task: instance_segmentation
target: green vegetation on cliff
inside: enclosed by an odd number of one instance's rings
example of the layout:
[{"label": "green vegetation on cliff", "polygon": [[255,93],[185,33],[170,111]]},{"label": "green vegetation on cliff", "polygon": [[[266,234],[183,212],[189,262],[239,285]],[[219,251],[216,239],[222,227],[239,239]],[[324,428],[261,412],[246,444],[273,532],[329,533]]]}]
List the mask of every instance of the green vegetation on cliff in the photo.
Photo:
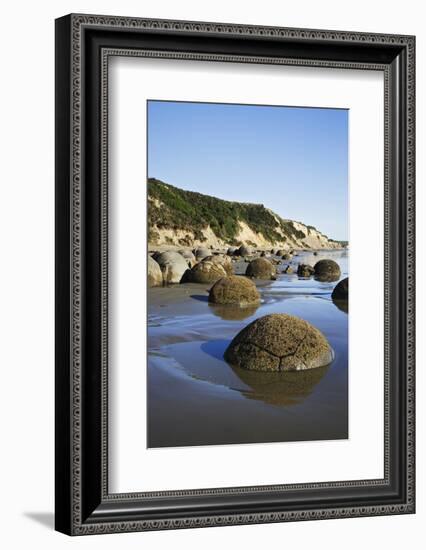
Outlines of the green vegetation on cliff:
[{"label": "green vegetation on cliff", "polygon": [[209,225],[217,237],[230,244],[236,244],[236,237],[240,230],[239,222],[246,223],[255,233],[261,233],[270,243],[284,241],[289,238],[295,239],[304,237],[304,234],[295,228],[292,221],[284,220],[275,215],[261,204],[256,204],[227,201],[195,192],[183,190],[153,178],[148,178],[148,226],[150,230],[149,240],[155,237],[153,228],[192,231],[196,237],[202,240],[202,231]]}]

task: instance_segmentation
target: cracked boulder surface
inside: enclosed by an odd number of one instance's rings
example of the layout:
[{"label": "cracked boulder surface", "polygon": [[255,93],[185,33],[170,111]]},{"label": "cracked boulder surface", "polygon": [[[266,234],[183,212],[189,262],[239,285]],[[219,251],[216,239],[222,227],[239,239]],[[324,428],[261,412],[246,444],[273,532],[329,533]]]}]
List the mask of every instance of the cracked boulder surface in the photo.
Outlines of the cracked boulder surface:
[{"label": "cracked boulder surface", "polygon": [[222,265],[214,263],[210,261],[202,261],[197,264],[188,272],[187,279],[191,282],[204,284],[213,283],[223,277],[226,277],[227,273]]},{"label": "cracked boulder surface", "polygon": [[221,265],[224,269],[227,275],[233,275],[233,268],[231,259],[229,256],[222,254],[218,254],[220,255],[212,255],[208,256],[201,261],[205,262],[209,261],[217,265]]},{"label": "cracked boulder surface", "polygon": [[276,278],[276,269],[274,265],[270,261],[263,257],[259,257],[251,261],[248,265],[246,271],[246,276],[259,279],[272,280]]},{"label": "cracked boulder surface", "polygon": [[328,259],[324,259],[317,262],[314,267],[314,274],[316,279],[320,281],[329,282],[335,281],[339,279],[341,275],[340,266],[333,260]]},{"label": "cracked boulder surface", "polygon": [[231,342],[224,355],[225,360],[229,363],[249,370],[271,372],[297,371],[322,367],[331,363],[334,358],[334,353],[326,338],[320,331],[305,320],[286,314],[271,314],[257,319],[244,328]]},{"label": "cracked boulder surface", "polygon": [[250,280],[241,276],[231,276],[224,278],[222,278],[214,284],[209,293],[209,302],[216,304],[230,304],[242,306],[257,304],[260,302],[260,295],[254,283]]}]

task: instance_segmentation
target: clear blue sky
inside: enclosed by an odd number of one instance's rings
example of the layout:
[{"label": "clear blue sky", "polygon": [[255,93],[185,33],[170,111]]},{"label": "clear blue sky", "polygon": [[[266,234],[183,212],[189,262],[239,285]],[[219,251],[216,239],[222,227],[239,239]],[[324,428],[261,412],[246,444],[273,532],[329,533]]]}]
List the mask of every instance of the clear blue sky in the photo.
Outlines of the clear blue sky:
[{"label": "clear blue sky", "polygon": [[316,227],[331,238],[345,241],[348,237],[348,110],[333,109],[281,107],[161,101],[148,101],[148,175],[184,189],[202,193],[233,201],[260,203],[270,208],[284,218],[297,220]]}]

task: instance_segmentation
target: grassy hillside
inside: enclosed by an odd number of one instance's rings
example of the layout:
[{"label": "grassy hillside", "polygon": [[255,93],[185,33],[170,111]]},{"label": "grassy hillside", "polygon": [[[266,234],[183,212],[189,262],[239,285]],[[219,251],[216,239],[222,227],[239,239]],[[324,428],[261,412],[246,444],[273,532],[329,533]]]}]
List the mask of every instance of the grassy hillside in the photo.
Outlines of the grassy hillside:
[{"label": "grassy hillside", "polygon": [[148,215],[148,226],[151,232],[149,240],[154,238],[154,228],[190,231],[202,241],[203,236],[201,230],[210,226],[216,236],[229,244],[237,244],[236,239],[240,229],[239,221],[246,223],[254,232],[261,233],[269,242],[284,241],[289,238],[298,239],[304,238],[305,234],[295,228],[291,220],[283,220],[262,205],[255,204],[225,201],[214,197],[180,189],[150,177],[148,181],[148,196],[149,200]]}]

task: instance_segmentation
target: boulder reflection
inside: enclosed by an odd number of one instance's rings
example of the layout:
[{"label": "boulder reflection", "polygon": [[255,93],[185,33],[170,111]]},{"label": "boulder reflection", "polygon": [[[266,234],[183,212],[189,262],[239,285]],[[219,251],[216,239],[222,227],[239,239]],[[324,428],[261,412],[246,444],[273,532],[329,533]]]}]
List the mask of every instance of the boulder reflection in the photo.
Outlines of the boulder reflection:
[{"label": "boulder reflection", "polygon": [[211,312],[215,315],[225,320],[242,320],[254,314],[260,305],[260,303],[248,306],[222,305],[209,304]]},{"label": "boulder reflection", "polygon": [[320,282],[333,282],[338,281],[340,277],[340,273],[338,274],[316,275],[314,275],[314,279]]},{"label": "boulder reflection", "polygon": [[313,391],[315,387],[321,380],[329,369],[329,365],[323,367],[300,371],[282,372],[274,372],[270,373],[251,371],[235,366],[231,366],[234,372],[244,384],[246,384],[250,389],[240,391],[246,398],[261,401],[267,404],[284,406],[295,405],[304,401]]},{"label": "boulder reflection", "polygon": [[348,300],[334,300],[333,298],[333,304],[340,310],[348,314]]}]

